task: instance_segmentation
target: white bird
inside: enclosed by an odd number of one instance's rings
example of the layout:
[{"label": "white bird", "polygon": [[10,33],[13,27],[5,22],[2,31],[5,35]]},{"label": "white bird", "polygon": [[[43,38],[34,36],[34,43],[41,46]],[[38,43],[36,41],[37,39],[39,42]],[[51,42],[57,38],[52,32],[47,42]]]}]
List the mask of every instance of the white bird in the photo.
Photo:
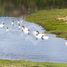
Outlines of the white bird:
[{"label": "white bird", "polygon": [[29,35],[29,31],[30,31],[27,27],[23,26],[22,25],[22,29],[21,29],[24,33]]},{"label": "white bird", "polygon": [[67,42],[65,42],[66,47],[67,46]]},{"label": "white bird", "polygon": [[35,39],[41,39],[43,35],[44,34],[37,32],[39,31],[33,31],[33,35],[37,38]]},{"label": "white bird", "polygon": [[3,28],[4,27],[4,23],[2,24],[0,24],[0,28]]},{"label": "white bird", "polygon": [[7,26],[6,31],[7,33],[9,30]]},{"label": "white bird", "polygon": [[19,30],[21,27],[22,26],[18,26]]},{"label": "white bird", "polygon": [[33,35],[37,38],[35,39],[40,39],[45,40],[46,38],[46,41],[49,37],[44,34],[45,33],[40,33],[37,31],[33,31]]},{"label": "white bird", "polygon": [[49,38],[49,36],[43,35],[42,38],[44,40],[48,40]]},{"label": "white bird", "polygon": [[39,33],[36,37],[36,38],[41,39],[42,39],[43,34],[41,33]]},{"label": "white bird", "polygon": [[14,21],[12,21],[11,25],[14,25]]},{"label": "white bird", "polygon": [[21,29],[21,26],[19,21],[16,23],[18,24],[18,28]]},{"label": "white bird", "polygon": [[37,31],[33,31],[33,35],[38,35],[40,33]]},{"label": "white bird", "polygon": [[21,25],[19,24],[18,23],[18,28],[21,29]]},{"label": "white bird", "polygon": [[21,24],[20,23],[18,20],[17,24]]}]

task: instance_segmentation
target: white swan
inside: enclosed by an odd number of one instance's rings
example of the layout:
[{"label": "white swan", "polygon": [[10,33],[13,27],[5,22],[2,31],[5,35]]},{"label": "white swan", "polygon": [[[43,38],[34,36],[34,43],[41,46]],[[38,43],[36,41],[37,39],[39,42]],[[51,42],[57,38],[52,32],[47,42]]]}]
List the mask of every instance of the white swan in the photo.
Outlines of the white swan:
[{"label": "white swan", "polygon": [[21,30],[26,34],[29,34],[29,29],[27,27],[23,26],[22,26]]},{"label": "white swan", "polygon": [[49,36],[45,35],[43,35],[42,38],[44,40],[48,40],[49,38]]},{"label": "white swan", "polygon": [[11,22],[11,25],[14,25],[14,22]]},{"label": "white swan", "polygon": [[8,26],[6,29],[6,32],[10,31],[9,30]]},{"label": "white swan", "polygon": [[39,31],[33,31],[33,35],[37,38],[35,39],[41,39],[43,35],[42,33],[39,33]]},{"label": "white swan", "polygon": [[21,29],[21,26],[18,26],[19,29]]},{"label": "white swan", "polygon": [[21,25],[19,24],[18,23],[18,28],[21,29]]},{"label": "white swan", "polygon": [[39,31],[33,31],[33,35],[38,35],[39,33]]},{"label": "white swan", "polygon": [[4,23],[2,23],[1,25],[0,23],[0,28],[3,28],[4,27]]},{"label": "white swan", "polygon": [[50,38],[43,33],[39,33],[38,31],[33,31],[33,34],[36,38],[37,39],[48,40],[46,39]]}]

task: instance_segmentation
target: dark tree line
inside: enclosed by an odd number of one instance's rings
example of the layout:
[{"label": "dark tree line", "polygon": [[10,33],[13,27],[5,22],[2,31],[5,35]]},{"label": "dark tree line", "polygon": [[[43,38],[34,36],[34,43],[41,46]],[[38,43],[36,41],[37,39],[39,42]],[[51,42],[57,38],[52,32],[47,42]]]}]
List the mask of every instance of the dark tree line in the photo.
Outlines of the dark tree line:
[{"label": "dark tree line", "polygon": [[9,12],[15,10],[19,11],[19,10],[23,12],[27,12],[25,13],[29,12],[28,13],[38,10],[43,9],[47,9],[60,8],[67,8],[67,0],[0,0],[0,8],[1,7],[3,7],[2,9],[1,8],[0,9],[1,10],[3,10],[1,9],[5,10]]}]

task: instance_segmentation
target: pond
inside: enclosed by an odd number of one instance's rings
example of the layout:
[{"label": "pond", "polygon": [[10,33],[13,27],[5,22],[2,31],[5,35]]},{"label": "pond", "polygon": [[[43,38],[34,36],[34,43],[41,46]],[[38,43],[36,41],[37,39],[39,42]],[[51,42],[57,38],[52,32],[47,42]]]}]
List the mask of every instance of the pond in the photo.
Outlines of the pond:
[{"label": "pond", "polygon": [[[47,34],[49,37],[49,39],[47,40],[38,39],[38,40],[33,36],[32,32],[35,31],[43,32],[47,31],[45,30],[40,26],[36,24],[32,23],[26,21],[21,18],[7,17],[0,17],[0,24],[3,24],[3,22],[5,26],[2,28],[0,28],[0,59],[16,60],[29,60],[37,62],[67,62],[67,46],[65,46],[65,43],[67,40],[65,40],[61,38],[56,37],[56,35],[51,34]],[[29,29],[30,29],[30,34],[28,35],[29,34],[25,34],[21,31],[19,29],[17,25],[18,22],[20,22],[20,25],[23,25]],[[6,30],[8,26],[9,31],[6,31]],[[14,23],[12,26],[11,23],[14,22]]]}]

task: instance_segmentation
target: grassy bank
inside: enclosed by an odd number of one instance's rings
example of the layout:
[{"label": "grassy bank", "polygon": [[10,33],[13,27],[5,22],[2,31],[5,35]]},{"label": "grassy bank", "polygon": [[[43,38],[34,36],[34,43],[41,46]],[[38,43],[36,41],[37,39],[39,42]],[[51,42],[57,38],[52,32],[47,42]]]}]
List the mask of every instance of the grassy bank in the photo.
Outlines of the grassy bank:
[{"label": "grassy bank", "polygon": [[37,62],[25,61],[16,61],[4,60],[0,60],[0,67],[67,67],[67,64],[63,63],[65,64],[59,63],[53,63],[41,62]]},{"label": "grassy bank", "polygon": [[36,23],[40,25],[46,29],[48,33],[58,34],[57,35],[57,36],[62,37],[66,39],[67,39],[67,9],[54,9],[50,10],[42,10],[32,14],[29,16],[27,16],[26,20],[27,18],[27,22],[28,21]]}]

